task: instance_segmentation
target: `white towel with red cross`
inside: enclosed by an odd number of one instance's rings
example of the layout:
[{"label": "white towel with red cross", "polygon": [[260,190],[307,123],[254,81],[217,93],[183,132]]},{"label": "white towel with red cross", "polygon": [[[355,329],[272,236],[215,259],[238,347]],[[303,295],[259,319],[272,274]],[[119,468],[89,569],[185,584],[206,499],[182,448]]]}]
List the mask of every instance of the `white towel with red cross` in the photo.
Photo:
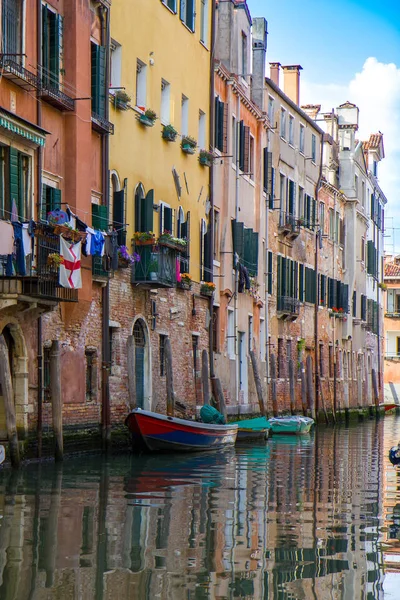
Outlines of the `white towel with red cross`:
[{"label": "white towel with red cross", "polygon": [[60,236],[60,253],[62,260],[59,270],[59,282],[62,287],[73,289],[78,289],[82,288],[81,265],[81,241],[72,244],[66,241]]}]

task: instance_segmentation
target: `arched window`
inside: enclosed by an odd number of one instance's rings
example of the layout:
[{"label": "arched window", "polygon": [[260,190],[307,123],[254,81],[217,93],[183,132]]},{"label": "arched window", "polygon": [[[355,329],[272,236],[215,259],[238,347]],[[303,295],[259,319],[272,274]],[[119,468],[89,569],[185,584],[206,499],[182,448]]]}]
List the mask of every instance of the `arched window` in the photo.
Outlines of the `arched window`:
[{"label": "arched window", "polygon": [[153,231],[153,215],[154,193],[154,189],[150,190],[145,196],[144,186],[140,183],[136,186],[135,195],[135,231],[145,232],[146,231]]},{"label": "arched window", "polygon": [[126,241],[126,217],[125,194],[125,190],[120,188],[120,182],[117,174],[113,173],[111,177],[113,217],[113,227],[117,232],[119,245],[125,245]]}]

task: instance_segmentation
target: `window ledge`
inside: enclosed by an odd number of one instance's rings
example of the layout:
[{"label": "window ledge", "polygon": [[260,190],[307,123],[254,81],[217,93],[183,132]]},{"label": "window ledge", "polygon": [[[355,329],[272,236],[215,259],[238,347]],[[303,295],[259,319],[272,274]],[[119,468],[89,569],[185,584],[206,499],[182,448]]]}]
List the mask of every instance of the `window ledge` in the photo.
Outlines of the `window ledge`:
[{"label": "window ledge", "polygon": [[185,22],[181,20],[182,25],[192,34],[196,33],[195,32],[195,30],[190,29],[190,28]]},{"label": "window ledge", "polygon": [[203,46],[204,49],[208,52],[209,52],[209,49],[205,43],[205,41],[204,43],[201,39],[200,41],[200,45]]},{"label": "window ledge", "polygon": [[175,10],[175,11],[170,8],[163,0],[161,3],[171,14],[175,15],[177,14],[177,10]]},{"label": "window ledge", "polygon": [[213,265],[217,267],[218,267],[222,266],[220,265],[220,261],[216,260],[213,260]]}]

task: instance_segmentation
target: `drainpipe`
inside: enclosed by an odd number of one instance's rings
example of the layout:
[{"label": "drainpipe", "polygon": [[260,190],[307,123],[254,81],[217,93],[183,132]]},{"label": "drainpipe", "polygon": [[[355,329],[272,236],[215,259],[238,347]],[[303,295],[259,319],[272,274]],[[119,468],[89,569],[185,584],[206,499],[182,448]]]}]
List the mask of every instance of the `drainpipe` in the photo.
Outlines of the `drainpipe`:
[{"label": "drainpipe", "polygon": [[[333,402],[334,418],[336,418],[337,406],[337,359],[336,336],[336,320],[334,317],[333,322],[333,370],[334,368],[333,377],[334,382],[333,391]],[[335,267],[336,261],[336,216],[334,222],[334,228],[333,251],[333,280],[335,280],[336,271]],[[337,199],[337,193],[335,190],[334,199],[334,215],[336,215]]]},{"label": "drainpipe", "polygon": [[[321,236],[321,231],[320,226],[315,236],[315,266],[316,288],[315,313],[314,314],[314,329],[315,361],[315,410],[316,418],[318,421],[319,409],[319,347],[318,324],[318,314],[320,290],[318,274],[318,269],[319,247]],[[315,195],[316,211],[318,211],[318,221],[319,219],[319,214],[318,197],[322,176],[323,159],[324,139],[324,135],[322,132],[321,140],[319,174],[315,188]]]},{"label": "drainpipe", "polygon": [[[43,398],[43,381],[42,330],[42,320],[40,315],[37,322],[37,362],[38,366],[37,381],[37,438],[38,445],[37,454],[38,458],[41,458],[42,448]],[[41,212],[42,192],[42,149],[39,145],[37,149],[37,193],[38,195],[36,204],[37,208],[37,217],[39,217]],[[37,0],[37,37],[36,41],[37,51],[37,64],[39,65],[41,53],[42,29],[42,4],[41,0]],[[41,100],[37,98],[36,106],[37,108],[37,123],[40,128],[42,122],[42,113]]]},{"label": "drainpipe", "polygon": [[[210,63],[210,109],[209,132],[209,146],[214,149],[213,141],[215,120],[215,105],[214,96],[215,92],[214,71],[215,38],[216,16],[216,0],[212,0],[211,44]],[[214,230],[215,226],[214,211],[214,164],[212,161],[209,174],[209,193],[211,209],[210,216],[210,233],[211,275],[211,282],[214,278],[213,275],[214,271],[213,267],[214,251]],[[211,379],[215,377],[214,360],[214,341],[213,328],[214,312],[213,308],[214,296],[213,292],[209,302],[210,321],[209,330],[209,366]]]},{"label": "drainpipe", "polygon": [[[377,343],[378,374],[378,390],[379,395],[382,387],[381,366],[381,353],[380,330],[380,321],[381,313],[379,299],[380,293],[380,289],[378,284],[377,286]],[[377,249],[378,259],[380,256],[380,240],[381,238],[379,232],[377,235]],[[382,261],[379,260],[377,267],[378,269],[378,275],[381,268]],[[381,273],[381,277],[383,277],[383,273]],[[379,195],[378,197],[378,204],[379,202]]]},{"label": "drainpipe", "polygon": [[[234,306],[234,320],[235,342],[236,380],[235,395],[236,406],[238,407],[239,403],[239,394],[240,384],[239,375],[240,371],[239,366],[239,354],[238,325],[237,311],[238,309],[238,296],[239,274],[236,264],[234,271],[235,275]],[[236,168],[235,191],[235,221],[238,222],[239,216],[239,164],[240,160],[239,153],[239,143],[240,121],[240,97],[239,90],[237,90],[237,99],[236,144]]]},{"label": "drainpipe", "polygon": [[[109,323],[109,307],[110,303],[109,292],[109,282],[108,278],[106,284],[102,289],[102,388],[101,427],[102,447],[104,452],[109,452],[111,444],[111,425],[109,384],[110,360]],[[104,7],[100,7],[101,32],[101,43],[106,46],[106,87],[105,117],[108,122],[109,116],[108,87],[109,77],[109,52],[110,28],[109,11]],[[109,134],[102,134],[102,181],[104,204],[109,208],[109,187],[108,183],[109,179]]]}]

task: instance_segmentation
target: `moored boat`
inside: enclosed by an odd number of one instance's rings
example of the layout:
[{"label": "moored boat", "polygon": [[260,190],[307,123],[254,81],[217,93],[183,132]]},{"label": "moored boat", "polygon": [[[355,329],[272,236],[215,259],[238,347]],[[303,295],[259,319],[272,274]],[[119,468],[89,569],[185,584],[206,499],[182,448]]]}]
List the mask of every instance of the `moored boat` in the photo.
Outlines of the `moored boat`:
[{"label": "moored boat", "polygon": [[133,409],[126,419],[125,423],[133,434],[139,432],[147,448],[152,451],[158,451],[165,450],[179,452],[186,452],[205,451],[213,449],[219,449],[234,445],[236,440],[238,428],[236,424],[223,425],[207,424],[168,416],[140,409]]},{"label": "moored boat", "polygon": [[238,421],[232,422],[238,426],[237,442],[258,441],[262,442],[266,440],[269,436],[269,432],[268,423],[266,417],[260,417],[256,418]]},{"label": "moored boat", "polygon": [[268,424],[271,434],[294,434],[296,435],[309,433],[314,421],[312,418],[301,416],[290,416],[286,417],[273,417],[268,420]]}]

